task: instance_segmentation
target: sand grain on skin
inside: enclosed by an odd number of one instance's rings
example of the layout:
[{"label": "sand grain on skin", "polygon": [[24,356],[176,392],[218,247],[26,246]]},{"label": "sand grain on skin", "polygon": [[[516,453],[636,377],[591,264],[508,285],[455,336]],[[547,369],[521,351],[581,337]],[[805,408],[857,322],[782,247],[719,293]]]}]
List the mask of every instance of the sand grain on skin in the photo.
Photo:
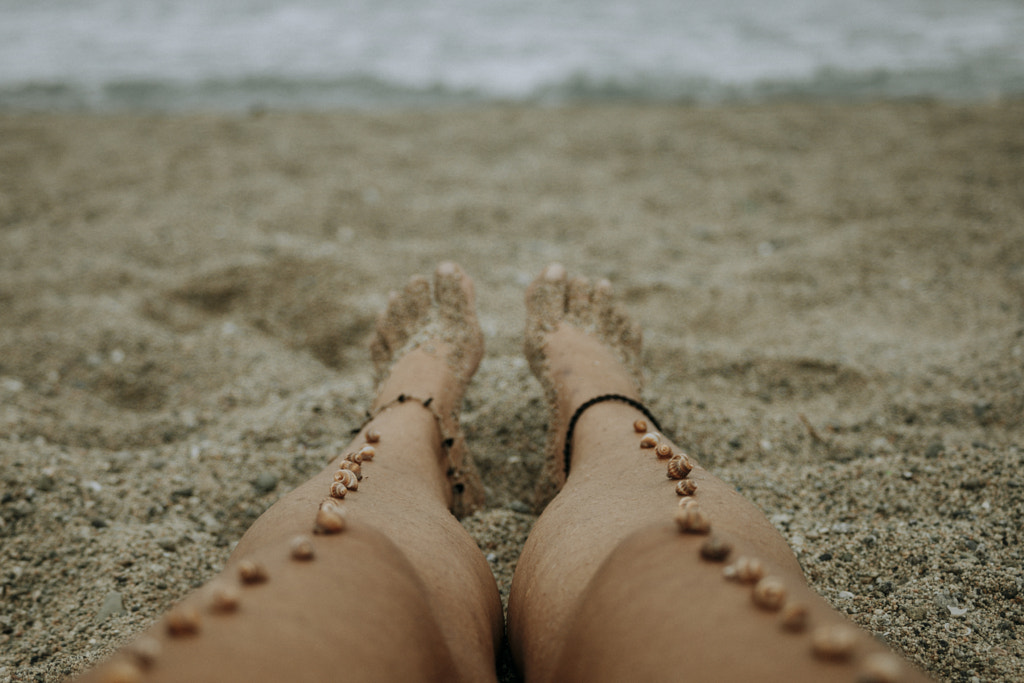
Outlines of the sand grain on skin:
[{"label": "sand grain on skin", "polygon": [[608,107],[552,109],[492,108],[427,112],[162,116],[0,115],[0,681],[61,680],[111,652],[219,569],[244,529],[273,501],[337,455],[373,398],[373,366],[367,348],[389,290],[451,258],[473,275],[488,352],[466,398],[462,421],[489,494],[489,509],[466,519],[506,595],[518,552],[535,517],[530,503],[544,454],[547,407],[522,355],[523,289],[547,262],[562,261],[570,273],[608,278],[644,331],[645,397],[672,439],[755,501],[788,539],[815,588],[843,612],[944,681],[1024,679],[1024,559],[1021,554],[1024,381],[1024,102],[964,106],[935,104],[769,105],[728,108]]}]

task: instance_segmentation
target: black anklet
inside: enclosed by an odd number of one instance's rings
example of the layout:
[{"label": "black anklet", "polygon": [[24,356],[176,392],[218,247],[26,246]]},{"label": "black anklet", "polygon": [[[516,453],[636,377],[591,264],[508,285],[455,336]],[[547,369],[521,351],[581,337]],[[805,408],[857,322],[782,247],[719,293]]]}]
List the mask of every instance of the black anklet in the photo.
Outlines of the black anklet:
[{"label": "black anklet", "polygon": [[657,431],[662,431],[658,422],[651,413],[641,402],[623,395],[613,394],[606,394],[597,396],[586,401],[576,409],[569,421],[563,450],[564,460],[564,469],[567,476],[570,467],[572,439],[576,424],[583,413],[589,408],[601,402],[614,401],[625,403],[639,411],[650,421]]}]

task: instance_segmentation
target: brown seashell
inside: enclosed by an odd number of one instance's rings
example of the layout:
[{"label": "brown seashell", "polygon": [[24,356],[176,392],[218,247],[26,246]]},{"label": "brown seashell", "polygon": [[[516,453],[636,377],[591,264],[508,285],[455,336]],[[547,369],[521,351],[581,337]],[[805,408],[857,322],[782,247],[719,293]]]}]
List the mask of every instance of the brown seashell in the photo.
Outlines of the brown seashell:
[{"label": "brown seashell", "polygon": [[256,584],[264,582],[268,580],[268,575],[265,568],[261,563],[251,560],[242,560],[238,566],[238,572],[240,580],[246,584]]},{"label": "brown seashell", "polygon": [[647,449],[656,447],[660,441],[660,437],[656,433],[651,432],[644,434],[640,441],[640,447]]},{"label": "brown seashell", "polygon": [[903,677],[904,666],[899,657],[887,652],[875,652],[865,657],[860,674],[857,679],[858,683],[899,683]]},{"label": "brown seashell", "polygon": [[141,636],[134,641],[128,646],[127,650],[138,664],[145,669],[151,668],[161,653],[162,649],[159,641],[154,638],[147,636]]},{"label": "brown seashell", "polygon": [[349,470],[356,474],[357,477],[360,481],[362,478],[361,469],[361,465],[351,460],[347,459],[342,461],[339,465],[339,469]]},{"label": "brown seashell", "polygon": [[711,528],[710,521],[697,504],[695,503],[690,505],[679,507],[676,512],[675,519],[680,531],[687,533],[704,534],[709,532]]},{"label": "brown seashell", "polygon": [[191,606],[178,606],[170,610],[166,615],[165,620],[167,631],[171,636],[180,636],[197,634],[200,628],[200,618],[197,610]]},{"label": "brown seashell", "polygon": [[380,439],[380,434],[377,430],[373,429],[369,429],[366,433],[365,437],[367,442],[371,444],[379,443]]},{"label": "brown seashell", "polygon": [[702,543],[700,550],[701,557],[707,560],[717,562],[724,561],[732,551],[732,547],[730,543],[718,536],[711,536]]},{"label": "brown seashell", "polygon": [[677,495],[686,497],[693,496],[697,489],[697,485],[693,480],[687,479],[680,479],[675,488]]},{"label": "brown seashell", "polygon": [[290,553],[292,558],[298,560],[306,561],[314,559],[315,555],[314,547],[311,539],[303,535],[294,537],[290,544]]},{"label": "brown seashell", "polygon": [[679,507],[685,507],[699,503],[696,498],[692,496],[684,496],[679,499],[678,504]]},{"label": "brown seashell", "polygon": [[364,445],[356,454],[356,462],[363,462],[373,460],[376,454],[376,451],[374,447],[370,445]]},{"label": "brown seashell", "polygon": [[633,423],[633,427],[636,432],[641,434],[647,432],[648,426],[647,421],[639,419]]},{"label": "brown seashell", "polygon": [[348,490],[356,491],[358,488],[359,479],[353,471],[346,469],[340,469],[335,472],[333,481],[342,483]]},{"label": "brown seashell", "polygon": [[670,459],[667,466],[666,476],[671,479],[683,479],[689,474],[693,467],[693,463],[685,453],[679,453]]},{"label": "brown seashell", "polygon": [[752,598],[755,604],[764,609],[771,611],[777,611],[782,607],[785,601],[787,591],[782,581],[774,577],[769,576],[761,579],[755,584],[752,593]]},{"label": "brown seashell", "polygon": [[239,590],[236,586],[225,583],[216,583],[211,588],[211,596],[210,609],[215,612],[226,613],[234,612],[238,607],[240,596]]},{"label": "brown seashell", "polygon": [[331,484],[330,491],[330,495],[335,498],[342,499],[347,495],[348,489],[341,481],[336,481]]},{"label": "brown seashell", "polygon": [[731,565],[725,568],[723,572],[726,577],[740,582],[753,584],[759,581],[764,575],[764,570],[762,562],[756,558],[740,557]]},{"label": "brown seashell", "polygon": [[811,636],[812,651],[818,658],[840,661],[848,659],[852,654],[856,643],[857,633],[854,628],[841,624],[823,626],[814,630]]},{"label": "brown seashell", "polygon": [[655,448],[655,452],[656,456],[660,459],[670,459],[673,455],[673,451],[671,445],[667,443],[659,443]]},{"label": "brown seashell", "polygon": [[117,659],[109,663],[103,671],[100,679],[102,683],[140,683],[143,679],[143,674],[140,668],[133,662],[122,659]]},{"label": "brown seashell", "polygon": [[314,533],[327,534],[337,534],[344,530],[346,524],[344,511],[337,506],[328,502],[321,505],[317,512],[314,529]]},{"label": "brown seashell", "polygon": [[804,604],[797,602],[788,602],[783,607],[780,614],[780,622],[783,628],[790,631],[795,632],[803,631],[806,627],[808,619],[808,610]]}]

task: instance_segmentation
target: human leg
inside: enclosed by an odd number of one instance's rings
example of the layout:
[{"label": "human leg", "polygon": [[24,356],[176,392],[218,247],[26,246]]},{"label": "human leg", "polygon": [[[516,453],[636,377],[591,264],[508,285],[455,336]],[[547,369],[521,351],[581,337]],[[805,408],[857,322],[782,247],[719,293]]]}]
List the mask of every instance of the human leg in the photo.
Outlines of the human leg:
[{"label": "human leg", "polygon": [[[394,296],[379,323],[372,354],[383,375],[372,407],[373,419],[361,429],[348,450],[313,478],[277,502],[243,536],[221,575],[186,599],[124,652],[85,676],[85,680],[245,680],[493,680],[494,654],[501,635],[501,605],[486,559],[448,509],[473,499],[475,479],[460,460],[457,418],[464,390],[482,355],[483,341],[474,313],[471,281],[455,265],[445,263],[437,270],[433,295],[426,279],[413,279],[402,294]],[[358,462],[360,473],[352,488],[331,490],[343,461]],[[366,444],[373,445],[374,456],[354,456]],[[340,518],[343,530],[330,526]]]},{"label": "human leg", "polygon": [[[913,680],[919,675],[845,621],[806,585],[800,568],[787,545],[759,510],[699,464],[684,478],[697,486],[692,496],[676,495],[677,481],[667,477],[666,461],[642,446],[633,422],[649,419],[635,407],[618,400],[600,402],[585,410],[574,425],[568,478],[564,478],[563,444],[571,417],[582,403],[607,393],[639,400],[639,331],[611,305],[609,284],[566,279],[564,268],[552,266],[528,290],[527,353],[554,411],[549,441],[549,477],[562,488],[535,525],[518,564],[509,604],[509,638],[517,661],[528,681],[571,680],[671,680],[689,676],[696,680],[822,680],[833,676],[874,674],[877,681],[898,671],[899,680]],[[709,533],[683,532],[675,520],[681,498],[692,499],[711,527]],[[660,441],[676,452],[680,449],[662,436]],[[758,573],[768,577],[755,585]]]}]

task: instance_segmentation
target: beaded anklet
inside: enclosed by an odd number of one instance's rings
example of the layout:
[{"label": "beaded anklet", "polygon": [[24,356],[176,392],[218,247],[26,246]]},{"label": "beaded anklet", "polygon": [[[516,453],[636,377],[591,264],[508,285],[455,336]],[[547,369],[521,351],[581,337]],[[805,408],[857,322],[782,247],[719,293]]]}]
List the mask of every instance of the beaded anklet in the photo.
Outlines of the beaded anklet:
[{"label": "beaded anklet", "polygon": [[452,434],[446,429],[444,417],[433,407],[433,397],[421,398],[402,393],[380,407],[372,413],[367,411],[365,420],[361,425],[351,430],[352,435],[358,434],[382,413],[396,404],[403,404],[411,401],[420,403],[435,418],[441,438],[441,444],[448,464],[447,474],[452,484],[453,491],[457,494],[461,494],[465,488],[463,480],[464,473],[462,465],[465,456],[463,439],[461,433]]}]

